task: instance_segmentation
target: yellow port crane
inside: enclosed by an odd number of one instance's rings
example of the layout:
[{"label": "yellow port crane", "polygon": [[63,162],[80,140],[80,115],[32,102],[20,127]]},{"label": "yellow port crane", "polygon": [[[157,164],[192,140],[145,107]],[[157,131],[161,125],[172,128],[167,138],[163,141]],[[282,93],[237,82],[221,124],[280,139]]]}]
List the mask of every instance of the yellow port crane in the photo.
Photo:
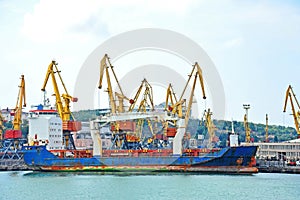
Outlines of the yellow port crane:
[{"label": "yellow port crane", "polygon": [[265,135],[265,142],[269,142],[268,135],[268,114],[266,114],[266,122]]},{"label": "yellow port crane", "polygon": [[129,103],[130,99],[127,97],[117,92],[115,92],[115,96],[117,97],[119,103],[117,107],[117,111],[120,113],[123,113],[124,111],[124,99],[128,100]]},{"label": "yellow port crane", "polygon": [[14,110],[15,110],[15,114],[13,122],[13,129],[16,130],[20,130],[21,128],[22,119],[21,121],[22,115],[22,108],[25,107],[26,107],[25,87],[25,82],[24,75],[21,75],[21,82],[19,88],[19,93],[17,98],[17,102],[16,106]]},{"label": "yellow port crane", "polygon": [[245,136],[245,140],[246,144],[250,144],[251,140],[251,134],[250,136],[251,131],[249,126],[248,117],[248,111],[250,108],[250,104],[243,104],[243,108],[245,109],[246,113],[244,116],[244,122]]},{"label": "yellow port crane", "polygon": [[193,66],[192,72],[190,74],[188,80],[180,97],[179,102],[183,101],[182,100],[188,85],[192,77],[193,76],[194,76],[194,80],[188,103],[185,114],[185,125],[187,126],[188,121],[190,116],[190,113],[192,105],[194,95],[194,91],[196,86],[197,79],[199,79],[200,85],[202,90],[203,98],[204,99],[206,99],[205,91],[204,87],[204,83],[203,78],[202,71],[198,63],[196,62]]},{"label": "yellow port crane", "polygon": [[4,119],[0,110],[0,141],[4,139],[3,138],[4,124],[3,126]]},{"label": "yellow port crane", "polygon": [[[137,109],[137,112],[147,112],[147,108],[150,108],[151,111],[154,111],[153,92],[152,86],[150,84],[146,79],[143,79],[142,84],[141,82],[140,86],[137,91],[134,98],[130,100],[130,105],[128,109],[128,112],[132,112],[134,110],[136,103],[138,100],[140,96],[143,89],[144,88],[143,96]],[[144,119],[139,119],[138,122],[137,126],[138,128],[139,136],[141,139],[143,126],[144,122]],[[147,118],[148,126],[152,135],[154,135],[154,133],[152,125],[150,120],[148,119]]]},{"label": "yellow port crane", "polygon": [[14,110],[13,129],[11,130],[7,130],[5,134],[5,138],[18,138],[22,137],[21,129],[22,117],[22,111],[23,107],[26,107],[25,88],[25,82],[24,75],[21,75],[21,82],[19,86],[19,90],[17,100],[16,106]]},{"label": "yellow port crane", "polygon": [[212,118],[211,120],[212,113],[209,108],[206,112],[206,109],[204,113],[205,119],[205,126],[207,127],[207,131],[209,135],[209,140],[208,147],[211,148],[213,147],[213,142],[215,135],[216,126],[214,124]]},{"label": "yellow port crane", "polygon": [[172,83],[170,83],[167,89],[166,99],[165,106],[165,110],[170,110],[173,108],[169,108],[169,101],[170,99],[171,107],[175,104],[176,101],[177,103],[177,99],[175,93],[171,84]]},{"label": "yellow port crane", "polygon": [[[179,118],[182,118],[183,114],[183,107],[182,109],[183,104],[187,101],[184,99],[180,100],[182,101],[177,101],[177,99],[174,91],[171,84],[170,83],[167,89],[166,101],[165,106],[165,111],[168,111],[172,113],[173,114],[177,114]],[[170,102],[171,105],[169,105],[169,100]]]},{"label": "yellow port crane", "polygon": [[[286,110],[288,99],[290,99],[290,102],[292,110],[292,114],[294,119],[294,123],[296,128],[296,133],[297,131],[298,138],[300,138],[300,105],[292,88],[290,84],[286,92],[286,96],[285,101],[284,108],[283,112],[286,112]],[[295,102],[297,107],[298,107],[298,109],[297,111],[294,104],[294,100]]]},{"label": "yellow port crane", "polygon": [[[186,101],[187,100],[183,99],[179,101],[177,99],[174,91],[171,84],[168,85],[166,97],[165,108],[164,110],[168,112],[168,114],[172,114],[173,116],[177,115],[178,118],[183,118],[183,105]],[[168,136],[172,136],[176,133],[175,128],[177,120],[168,120],[164,121],[164,135]],[[169,127],[169,124],[171,124],[171,127]],[[170,100],[170,105],[169,103]]]},{"label": "yellow port crane", "polygon": [[[120,84],[118,80],[113,66],[110,61],[110,59],[107,54],[105,54],[100,63],[100,75],[99,84],[98,88],[101,89],[103,85],[103,82],[104,74],[106,74],[107,85],[107,89],[106,92],[108,92],[109,100],[111,111],[112,114],[116,114],[118,110],[118,112],[124,112],[123,99],[128,99],[124,94],[121,88]],[[109,72],[109,68],[110,69],[113,75],[119,89],[120,93],[116,93],[114,94],[112,87],[111,80]],[[116,96],[118,97],[119,103],[118,107],[117,109],[116,100]]]},{"label": "yellow port crane", "polygon": [[[131,99],[130,99],[124,95],[120,84],[117,78],[116,74],[114,70],[114,67],[111,62],[109,57],[106,53],[101,60],[100,63],[100,73],[98,89],[102,89],[103,85],[104,76],[105,76],[107,83],[107,89],[104,91],[108,93],[109,101],[109,105],[111,110],[111,114],[114,115],[119,113],[123,113],[125,112],[124,105],[124,99],[128,100],[131,105],[135,101]],[[120,147],[123,144],[119,141],[127,137],[126,134],[130,132],[133,132],[135,128],[135,124],[128,121],[117,121],[110,124],[113,131],[115,140],[116,142],[116,146]],[[110,73],[112,73],[114,80],[117,84],[118,90],[118,92],[113,90],[112,86],[112,82]],[[126,128],[127,133],[125,134],[121,132],[125,130]],[[118,106],[116,103],[118,100]],[[129,138],[133,138],[135,137],[131,137]]]},{"label": "yellow port crane", "polygon": [[[193,66],[192,70],[187,81],[182,93],[178,101],[177,100],[174,92],[171,86],[171,84],[168,86],[166,99],[165,110],[169,111],[173,114],[177,114],[178,119],[184,118],[184,127],[188,127],[187,126],[190,116],[194,94],[195,89],[197,80],[199,79],[200,85],[202,90],[203,98],[204,99],[206,99],[202,71],[198,63],[196,62]],[[187,102],[186,101],[183,97],[189,84],[193,76],[194,78],[191,92],[189,95],[189,99],[188,104],[184,113],[183,109],[183,105]],[[168,134],[168,132],[171,132],[173,128],[169,129],[169,121],[168,119],[165,123],[164,128],[164,133],[167,135],[173,135],[174,131],[173,132],[173,133]],[[178,123],[174,119],[172,125],[174,126]],[[171,102],[171,106],[168,105],[169,99]]]},{"label": "yellow port crane", "polygon": [[153,92],[152,87],[146,79],[144,79],[141,84],[134,98],[135,99],[130,100],[130,104],[131,103],[128,110],[130,112],[132,112],[139,97],[143,88],[145,88],[143,95],[143,97],[140,103],[138,108],[138,112],[142,111],[145,112],[147,107],[151,107],[150,108],[152,112],[154,109],[153,96]]},{"label": "yellow port crane", "polygon": [[252,142],[251,141],[251,137],[250,135],[251,129],[250,131],[249,124],[247,114],[245,114],[244,117],[244,125],[246,138],[245,142],[248,143]]},{"label": "yellow port crane", "polygon": [[[68,94],[67,90],[60,74],[61,71],[59,71],[57,65],[56,61],[52,61],[49,65],[46,74],[45,78],[44,83],[41,90],[44,91],[48,82],[50,76],[51,76],[53,88],[54,90],[54,94],[56,98],[56,107],[59,115],[62,120],[63,124],[64,145],[68,148],[69,148],[69,141],[71,141],[71,144],[75,150],[75,145],[72,137],[71,132],[81,130],[81,123],[76,121],[74,121],[74,118],[70,110],[70,102],[77,102],[78,99],[73,97],[72,96]],[[64,89],[65,94],[64,92],[61,96],[57,83],[55,74],[57,74],[62,85]]]}]

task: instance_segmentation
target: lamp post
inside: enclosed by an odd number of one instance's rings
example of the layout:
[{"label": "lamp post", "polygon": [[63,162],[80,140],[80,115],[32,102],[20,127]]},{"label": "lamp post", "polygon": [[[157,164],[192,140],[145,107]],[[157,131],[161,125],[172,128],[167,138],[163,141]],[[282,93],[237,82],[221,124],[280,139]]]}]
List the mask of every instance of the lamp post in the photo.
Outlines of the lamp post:
[{"label": "lamp post", "polygon": [[250,108],[250,104],[243,104],[243,108],[245,109],[246,113],[244,116],[244,122],[245,132],[246,140],[245,138],[246,143],[250,143],[250,130],[248,122],[248,111]]}]

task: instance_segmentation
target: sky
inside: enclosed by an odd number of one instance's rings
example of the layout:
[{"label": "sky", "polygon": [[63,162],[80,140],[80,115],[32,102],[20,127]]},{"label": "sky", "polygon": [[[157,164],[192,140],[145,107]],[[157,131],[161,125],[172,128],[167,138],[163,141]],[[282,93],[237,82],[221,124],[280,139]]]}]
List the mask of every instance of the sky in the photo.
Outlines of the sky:
[{"label": "sky", "polygon": [[[201,46],[213,62],[222,80],[226,99],[226,108],[225,119],[242,121],[244,113],[243,104],[250,104],[249,120],[256,123],[265,123],[265,114],[269,114],[269,124],[293,126],[293,120],[290,105],[287,114],[282,114],[286,90],[288,85],[292,85],[295,93],[300,95],[299,77],[300,73],[300,3],[296,1],[279,1],[273,0],[259,1],[251,0],[247,1],[227,0],[220,1],[188,0],[184,1],[178,0],[123,0],[98,1],[60,0],[30,0],[26,1],[16,0],[0,0],[0,31],[1,89],[0,108],[15,108],[21,74],[25,74],[27,110],[31,106],[41,103],[43,95],[40,90],[45,77],[46,70],[52,59],[58,61],[61,74],[70,94],[74,92],[74,83],[82,65],[90,54],[101,44],[112,37],[127,31],[145,28],[153,28],[171,30],[184,35]],[[158,55],[155,63],[162,59],[164,63],[172,63],[175,59],[168,55]],[[134,58],[134,53],[129,60],[125,58],[114,64],[130,65]],[[123,68],[120,73],[120,78],[125,74],[127,68]],[[188,71],[181,74],[187,75]]]}]

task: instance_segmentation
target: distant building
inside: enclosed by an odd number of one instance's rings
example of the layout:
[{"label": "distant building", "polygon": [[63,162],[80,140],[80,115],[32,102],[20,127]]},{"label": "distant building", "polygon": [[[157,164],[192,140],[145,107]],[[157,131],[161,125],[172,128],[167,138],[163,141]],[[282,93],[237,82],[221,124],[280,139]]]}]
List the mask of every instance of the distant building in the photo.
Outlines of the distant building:
[{"label": "distant building", "polygon": [[4,121],[12,121],[13,119],[12,114],[11,116],[11,111],[13,110],[9,109],[3,109],[2,108],[1,113],[4,119]]},{"label": "distant building", "polygon": [[299,160],[300,158],[300,139],[294,139],[296,140],[292,140],[278,143],[253,143],[253,144],[258,146],[259,148],[258,147],[257,157],[261,159],[267,159],[286,160]]},{"label": "distant building", "polygon": [[[5,109],[1,109],[1,113],[3,117],[5,122],[13,121],[14,117],[14,110],[12,109],[8,109],[9,108]],[[26,112],[22,112],[22,119],[27,119],[28,113]]]}]

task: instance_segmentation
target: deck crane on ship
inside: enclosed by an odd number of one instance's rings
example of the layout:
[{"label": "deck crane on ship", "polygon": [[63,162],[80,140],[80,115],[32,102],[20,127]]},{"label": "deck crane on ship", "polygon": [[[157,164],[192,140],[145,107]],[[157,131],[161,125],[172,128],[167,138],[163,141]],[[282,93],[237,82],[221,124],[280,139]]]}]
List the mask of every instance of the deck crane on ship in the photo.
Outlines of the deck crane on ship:
[{"label": "deck crane on ship", "polygon": [[[286,96],[285,101],[284,108],[283,112],[286,112],[287,104],[289,98],[290,100],[291,107],[292,109],[292,113],[294,120],[296,131],[299,139],[300,137],[300,105],[292,88],[290,84],[286,92]],[[295,101],[295,103],[297,107],[295,107],[294,103]],[[299,110],[296,110],[297,109]]]},{"label": "deck crane on ship", "polygon": [[[184,104],[186,100],[184,99],[183,99],[180,101],[178,101],[172,86],[170,83],[167,89],[166,101],[165,106],[165,111],[166,111],[173,114],[177,114],[180,119],[183,115],[183,104]],[[170,100],[170,104],[169,102]]]},{"label": "deck crane on ship", "polygon": [[[174,90],[171,83],[168,86],[166,94],[165,110],[166,111],[171,111],[173,106],[174,106],[175,102],[177,102],[177,98],[175,94]],[[170,102],[171,105],[169,105],[169,100]]]},{"label": "deck crane on ship", "polygon": [[154,109],[153,96],[153,92],[152,87],[146,79],[143,79],[143,80],[138,90],[135,95],[134,99],[132,99],[131,104],[129,107],[128,112],[132,112],[134,110],[136,102],[138,101],[140,95],[143,88],[145,88],[143,95],[143,97],[141,101],[140,102],[139,106],[137,110],[139,112],[146,112],[146,109],[149,107],[152,112]]},{"label": "deck crane on ship", "polygon": [[[180,97],[178,101],[172,103],[172,98],[176,99],[175,93],[173,91],[170,85],[169,86],[167,90],[167,95],[166,100],[167,102],[169,98],[171,102],[171,106],[167,109],[173,114],[177,114],[178,118],[184,118],[184,126],[186,127],[188,123],[190,116],[194,94],[195,89],[197,80],[199,79],[203,97],[203,99],[206,99],[202,70],[197,62],[193,65],[193,67],[185,86]],[[192,78],[193,77],[195,78],[194,79],[191,92],[189,96],[188,104],[186,107],[184,115],[183,113],[183,106],[186,102],[186,99],[183,99],[184,96],[186,92],[186,90]],[[167,135],[172,135],[176,134],[168,133],[169,132],[174,132],[175,129],[169,128],[168,130],[168,125],[164,128],[166,128]],[[165,109],[168,105],[166,104]],[[169,123],[170,122],[166,123],[169,124]]]},{"label": "deck crane on ship", "polygon": [[[63,127],[64,144],[67,149],[72,148],[76,149],[71,132],[73,132],[81,130],[81,123],[77,121],[75,121],[70,110],[70,102],[77,102],[78,99],[73,97],[70,95],[68,93],[65,85],[60,74],[61,71],[59,71],[57,65],[56,61],[52,61],[49,65],[46,74],[45,78],[44,83],[41,90],[45,92],[45,89],[48,82],[50,76],[51,76],[53,88],[54,90],[54,95],[56,99],[56,105],[57,111],[61,119],[62,119]],[[57,74],[62,85],[64,89],[64,92],[61,96],[60,93],[55,74]]]},{"label": "deck crane on ship", "polygon": [[[203,97],[203,99],[206,99],[202,70],[197,62],[193,65],[193,68],[191,72],[181,95],[178,101],[178,102],[175,103],[176,107],[182,105],[185,101],[183,98],[186,92],[186,90],[193,76],[194,78],[191,91],[189,95],[189,98],[185,112],[182,117],[178,117],[178,121],[177,119],[176,124],[177,129],[175,128],[171,129],[167,127],[164,127],[167,129],[167,136],[170,135],[168,136],[174,135],[173,146],[173,154],[175,154],[182,155],[183,151],[182,146],[183,139],[186,134],[186,127],[187,127],[190,116],[196,85],[198,78],[199,80],[202,91]],[[174,132],[173,130],[177,130],[175,132],[174,134],[168,132]]]},{"label": "deck crane on ship", "polygon": [[[123,92],[114,70],[114,68],[110,61],[110,59],[107,54],[105,54],[100,63],[100,75],[98,88],[102,90],[104,74],[106,75],[107,87],[106,93],[107,92],[108,92],[110,108],[112,114],[120,113],[124,112],[124,109],[123,100],[126,99],[129,101],[131,100],[125,96]],[[112,88],[111,80],[109,70],[110,69],[117,84],[118,88],[120,92],[114,92]],[[117,108],[116,101],[116,97],[118,97],[119,103],[118,107]]]},{"label": "deck crane on ship", "polygon": [[[167,89],[166,96],[165,108],[164,109],[167,113],[169,115],[175,116],[175,114],[178,118],[182,118],[183,116],[183,106],[186,101],[187,100],[183,99],[180,101],[178,101],[176,95],[172,86],[171,83],[170,83]],[[164,123],[164,135],[168,137],[174,137],[176,133],[176,121],[178,120],[165,120]]]},{"label": "deck crane on ship", "polygon": [[202,70],[197,62],[193,65],[193,67],[192,71],[190,74],[187,82],[181,95],[179,99],[179,103],[182,100],[185,93],[188,85],[192,77],[193,76],[194,76],[194,80],[190,97],[186,111],[185,118],[185,125],[187,125],[190,115],[191,108],[193,100],[195,87],[196,87],[197,77],[199,80],[202,91],[203,97],[203,99],[206,99],[205,91],[204,87],[204,83],[203,79]]},{"label": "deck crane on ship", "polygon": [[[105,91],[108,93],[110,110],[111,116],[113,116],[126,113],[124,106],[124,99],[128,100],[129,104],[133,104],[135,101],[125,96],[122,89],[115,72],[114,67],[111,62],[109,57],[106,53],[102,59],[101,58],[100,65],[100,73],[98,89],[102,89],[103,86],[104,74],[107,82],[107,88]],[[121,148],[121,146],[125,144],[128,149],[128,144],[126,139],[127,137],[126,133],[133,132],[135,131],[135,122],[130,121],[126,121],[126,117],[122,120],[118,120],[110,122],[112,133],[113,131],[113,144],[117,148]],[[113,76],[114,80],[117,84],[118,92],[113,90],[111,77],[110,72]],[[118,100],[118,106],[116,103]],[[134,138],[136,137],[132,137],[132,139]]]},{"label": "deck crane on ship", "polygon": [[[99,84],[98,88],[102,89],[103,85],[104,75],[105,75],[107,83],[107,87],[106,91],[108,94],[109,100],[109,104],[111,111],[111,116],[122,114],[129,114],[135,111],[135,106],[139,98],[143,88],[145,88],[142,99],[138,107],[137,112],[146,112],[147,108],[150,107],[153,112],[154,108],[152,86],[145,80],[143,80],[134,98],[130,99],[124,95],[123,91],[117,77],[110,59],[106,53],[100,63],[100,73]],[[111,122],[111,129],[113,132],[113,136],[114,138],[113,143],[118,147],[125,143],[128,148],[135,148],[133,144],[137,144],[140,140],[140,138],[136,132],[136,122],[133,120],[127,120],[125,116],[122,120],[118,120]],[[112,86],[111,75],[112,74],[115,82],[117,83],[118,92],[113,90]],[[128,110],[125,110],[124,105],[124,99],[128,100],[129,104]],[[144,119],[140,118],[138,121],[138,126],[142,127]],[[153,133],[152,127],[149,125],[152,133]],[[125,142],[119,142],[123,140]],[[115,103],[118,102],[118,105]]]},{"label": "deck crane on ship", "polygon": [[[143,80],[135,95],[135,97],[130,101],[132,102],[130,106],[129,107],[128,112],[133,112],[135,108],[135,105],[139,98],[144,87],[144,93],[143,91],[142,97],[138,106],[137,111],[138,112],[146,113],[147,111],[152,112],[154,111],[153,92],[152,86],[150,84],[146,79],[143,79]],[[140,118],[142,119],[138,119],[137,126],[136,136],[140,139],[142,138],[143,127],[145,120],[146,119]],[[147,122],[152,136],[148,138],[148,144],[152,143],[152,142],[155,137],[155,133],[154,133],[151,121],[148,117]]]},{"label": "deck crane on ship", "polygon": [[[189,77],[184,89],[180,98],[177,102],[173,102],[173,112],[172,116],[166,116],[163,113],[159,114],[155,112],[154,107],[150,84],[144,80],[136,93],[135,98],[129,100],[130,105],[128,111],[123,113],[120,113],[116,104],[115,94],[112,88],[111,81],[109,73],[109,69],[113,70],[114,77],[116,81],[120,91],[119,96],[123,97],[125,96],[117,79],[115,73],[107,55],[105,55],[101,61],[100,68],[100,72],[99,89],[101,89],[104,75],[106,73],[107,89],[111,111],[110,115],[105,117],[106,120],[110,122],[112,132],[114,138],[121,137],[124,142],[124,133],[128,133],[131,131],[121,128],[122,122],[124,123],[131,122],[135,123],[135,120],[155,119],[159,119],[164,123],[167,121],[171,122],[175,122],[176,124],[173,123],[173,130],[167,127],[163,127],[168,131],[172,130],[170,131],[173,133],[166,136],[173,137],[177,142],[177,150],[175,150],[176,154],[181,154],[182,152],[181,141],[184,137],[186,128],[189,118],[197,80],[199,80],[201,88],[202,88],[203,98],[206,99],[203,80],[202,71],[198,63],[195,63]],[[187,109],[183,111],[182,106],[186,101],[183,97],[189,84],[193,76],[194,78],[192,89],[190,94]],[[145,86],[145,91],[143,97],[137,110],[139,112],[133,112],[135,106],[142,91]],[[121,148],[119,144],[115,146]],[[149,104],[147,99],[151,102]],[[96,140],[100,140],[99,138]]]}]

